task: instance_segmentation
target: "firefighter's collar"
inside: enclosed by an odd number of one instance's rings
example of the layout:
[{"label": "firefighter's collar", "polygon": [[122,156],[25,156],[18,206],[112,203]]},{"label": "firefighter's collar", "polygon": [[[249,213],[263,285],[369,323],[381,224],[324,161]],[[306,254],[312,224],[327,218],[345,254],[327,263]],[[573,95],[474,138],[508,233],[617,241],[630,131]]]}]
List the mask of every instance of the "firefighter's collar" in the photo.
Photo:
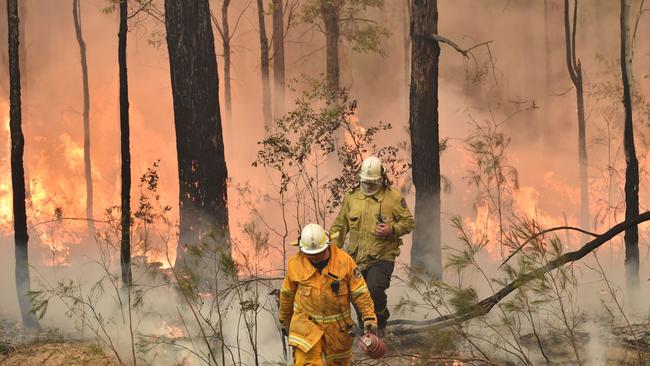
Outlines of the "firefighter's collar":
[{"label": "firefighter's collar", "polygon": [[330,261],[325,268],[329,277],[340,280],[345,276],[345,273],[340,273],[345,266],[340,262],[341,254],[341,249],[334,245],[330,245],[331,254]]},{"label": "firefighter's collar", "polygon": [[[337,246],[332,244],[329,248],[330,248],[330,258],[328,263],[323,270],[322,273],[328,277],[341,279],[344,278],[345,274],[340,272],[344,266],[340,263],[340,255],[339,251],[342,251]],[[301,255],[300,261],[301,269],[299,272],[303,276],[298,280],[304,281],[311,277],[317,270],[309,261],[309,259]]]}]

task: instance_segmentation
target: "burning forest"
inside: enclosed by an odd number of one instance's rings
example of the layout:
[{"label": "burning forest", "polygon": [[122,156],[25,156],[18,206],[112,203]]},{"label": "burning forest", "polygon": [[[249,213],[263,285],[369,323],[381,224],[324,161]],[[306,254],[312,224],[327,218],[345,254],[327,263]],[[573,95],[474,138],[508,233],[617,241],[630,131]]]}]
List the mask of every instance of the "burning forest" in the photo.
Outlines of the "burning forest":
[{"label": "burning forest", "polygon": [[650,93],[650,4],[642,0],[159,0],[2,0],[0,8],[0,267],[0,365],[625,365],[650,365]]}]

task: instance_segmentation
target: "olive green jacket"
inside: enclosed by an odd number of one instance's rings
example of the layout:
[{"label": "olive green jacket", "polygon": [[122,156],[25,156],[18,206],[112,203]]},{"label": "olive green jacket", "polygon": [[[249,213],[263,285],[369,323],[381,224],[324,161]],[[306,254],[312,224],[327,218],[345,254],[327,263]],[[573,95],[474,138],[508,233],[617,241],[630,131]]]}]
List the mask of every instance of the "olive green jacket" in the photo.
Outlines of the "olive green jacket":
[{"label": "olive green jacket", "polygon": [[[349,233],[349,239],[347,247],[347,251],[357,264],[361,271],[381,260],[392,261],[401,253],[399,247],[402,243],[400,237],[411,232],[415,226],[413,216],[408,208],[404,199],[398,191],[388,188],[383,188],[373,196],[365,196],[359,186],[345,195],[340,211],[331,227],[330,232],[335,239],[331,241],[339,247],[343,246],[347,234]],[[380,212],[380,207],[382,220],[393,228],[393,234],[385,239],[380,239],[375,236],[375,230]]]}]

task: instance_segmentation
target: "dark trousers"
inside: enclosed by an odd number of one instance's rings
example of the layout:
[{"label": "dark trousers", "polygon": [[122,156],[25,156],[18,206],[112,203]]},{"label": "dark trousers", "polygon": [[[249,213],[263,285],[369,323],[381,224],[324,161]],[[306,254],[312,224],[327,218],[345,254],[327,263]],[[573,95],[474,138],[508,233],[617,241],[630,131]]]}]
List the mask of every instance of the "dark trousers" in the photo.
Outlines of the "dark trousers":
[{"label": "dark trousers", "polygon": [[[374,308],[378,321],[378,328],[383,329],[390,316],[387,306],[387,298],[386,291],[390,285],[391,278],[395,263],[388,261],[379,261],[362,272],[374,304]],[[361,314],[357,310],[357,315],[360,328],[363,329],[363,322],[361,318]]]}]

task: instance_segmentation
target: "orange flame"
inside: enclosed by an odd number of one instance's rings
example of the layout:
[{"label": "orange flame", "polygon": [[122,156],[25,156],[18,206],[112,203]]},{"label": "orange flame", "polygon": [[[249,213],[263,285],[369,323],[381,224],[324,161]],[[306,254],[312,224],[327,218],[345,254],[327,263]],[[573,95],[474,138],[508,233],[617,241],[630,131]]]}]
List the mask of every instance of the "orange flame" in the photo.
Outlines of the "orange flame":
[{"label": "orange flame", "polygon": [[13,219],[13,206],[12,199],[11,176],[8,172],[10,172],[10,146],[9,142],[10,138],[8,109],[6,103],[0,103],[0,114],[2,117],[3,123],[0,129],[0,150],[0,171],[5,172],[0,175],[0,233],[5,233],[11,231],[11,223]]}]

